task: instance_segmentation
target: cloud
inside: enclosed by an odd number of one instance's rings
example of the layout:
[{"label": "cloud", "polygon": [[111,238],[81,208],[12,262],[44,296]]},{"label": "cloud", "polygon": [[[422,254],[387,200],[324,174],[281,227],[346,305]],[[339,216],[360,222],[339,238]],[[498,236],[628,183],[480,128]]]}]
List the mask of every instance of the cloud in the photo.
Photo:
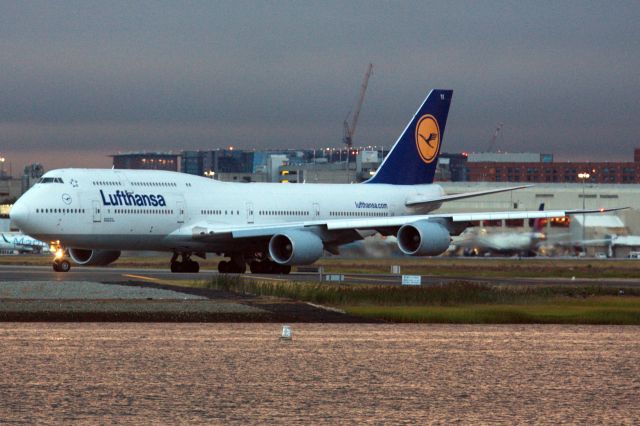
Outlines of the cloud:
[{"label": "cloud", "polygon": [[0,151],[41,153],[49,158],[74,146],[90,151],[194,148],[233,144],[248,147],[307,147],[340,145],[342,120],[354,106],[366,65],[373,61],[374,70],[360,120],[356,143],[383,145],[392,143],[428,90],[433,87],[452,88],[455,92],[444,148],[448,151],[484,150],[497,122],[505,123],[502,149],[559,153],[564,158],[629,159],[640,130],[637,117],[640,112],[637,90],[640,82],[640,30],[635,21],[640,4],[629,2],[623,7],[579,2],[477,3],[453,2],[434,4],[419,2],[325,2],[318,4],[234,2],[63,2],[22,2],[0,5],[0,49],[3,53],[3,71],[0,75]]}]

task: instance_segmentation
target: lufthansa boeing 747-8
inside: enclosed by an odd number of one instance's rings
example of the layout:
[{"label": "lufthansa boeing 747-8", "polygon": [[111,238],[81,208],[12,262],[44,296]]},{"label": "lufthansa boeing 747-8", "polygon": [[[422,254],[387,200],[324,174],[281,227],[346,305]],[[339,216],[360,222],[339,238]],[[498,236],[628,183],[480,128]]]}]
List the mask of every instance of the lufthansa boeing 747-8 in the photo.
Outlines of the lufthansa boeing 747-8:
[{"label": "lufthansa boeing 747-8", "polygon": [[54,261],[54,270],[67,272],[71,267],[66,254],[79,265],[105,265],[117,260],[121,250],[142,250],[165,251],[173,254],[170,264],[172,272],[198,272],[199,266],[192,256],[206,257],[206,253],[218,253],[231,259],[219,263],[219,272],[244,273],[248,264],[252,272],[273,273],[288,273],[293,265],[311,264],[325,252],[338,253],[340,246],[377,232],[383,235],[395,235],[400,250],[407,255],[422,256],[439,255],[448,249],[452,235],[457,235],[473,221],[561,217],[583,211],[516,211],[485,213],[428,214],[448,201],[517,189],[521,186],[485,191],[448,195],[433,180],[453,92],[449,90],[433,90],[428,95],[372,178],[361,184],[228,183],[186,174],[161,171],[98,169],[61,169],[48,172],[16,202],[10,214],[13,221],[23,232],[37,239],[52,242],[59,254]]}]

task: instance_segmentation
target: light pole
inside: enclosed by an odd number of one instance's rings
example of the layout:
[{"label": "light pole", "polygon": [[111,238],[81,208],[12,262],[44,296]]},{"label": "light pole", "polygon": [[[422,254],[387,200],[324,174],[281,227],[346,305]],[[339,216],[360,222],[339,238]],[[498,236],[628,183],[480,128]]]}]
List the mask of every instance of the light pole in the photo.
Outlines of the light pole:
[{"label": "light pole", "polygon": [[[582,181],[582,210],[585,211],[585,190],[586,180],[592,176],[587,172],[583,172],[578,174],[578,178]],[[585,220],[585,214],[583,211],[582,235],[583,247],[583,251],[586,255],[586,248],[584,244],[585,238],[586,223]]]}]

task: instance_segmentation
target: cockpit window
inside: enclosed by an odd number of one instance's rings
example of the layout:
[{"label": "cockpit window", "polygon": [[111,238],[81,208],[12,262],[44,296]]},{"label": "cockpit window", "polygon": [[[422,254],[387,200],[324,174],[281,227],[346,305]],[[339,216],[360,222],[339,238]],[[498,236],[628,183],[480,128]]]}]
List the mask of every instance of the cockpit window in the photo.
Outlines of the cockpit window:
[{"label": "cockpit window", "polygon": [[43,177],[37,182],[40,183],[63,183],[63,182],[62,178],[56,177]]}]

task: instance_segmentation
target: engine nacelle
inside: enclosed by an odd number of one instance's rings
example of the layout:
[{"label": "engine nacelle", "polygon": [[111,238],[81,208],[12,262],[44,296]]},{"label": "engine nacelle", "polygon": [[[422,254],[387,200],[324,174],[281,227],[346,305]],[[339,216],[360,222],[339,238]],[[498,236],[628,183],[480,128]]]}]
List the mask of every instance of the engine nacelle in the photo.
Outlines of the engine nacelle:
[{"label": "engine nacelle", "polygon": [[399,229],[397,234],[398,246],[403,253],[414,256],[435,256],[443,253],[448,249],[451,239],[449,232],[442,224],[424,220],[404,225]]},{"label": "engine nacelle", "polygon": [[320,237],[310,231],[290,230],[273,236],[269,243],[269,253],[272,259],[279,264],[288,265],[303,265],[313,263],[323,255],[324,246]]},{"label": "engine nacelle", "polygon": [[120,251],[106,250],[91,250],[87,249],[69,248],[69,255],[74,262],[80,265],[87,266],[105,266],[115,261],[119,258],[121,253]]}]

